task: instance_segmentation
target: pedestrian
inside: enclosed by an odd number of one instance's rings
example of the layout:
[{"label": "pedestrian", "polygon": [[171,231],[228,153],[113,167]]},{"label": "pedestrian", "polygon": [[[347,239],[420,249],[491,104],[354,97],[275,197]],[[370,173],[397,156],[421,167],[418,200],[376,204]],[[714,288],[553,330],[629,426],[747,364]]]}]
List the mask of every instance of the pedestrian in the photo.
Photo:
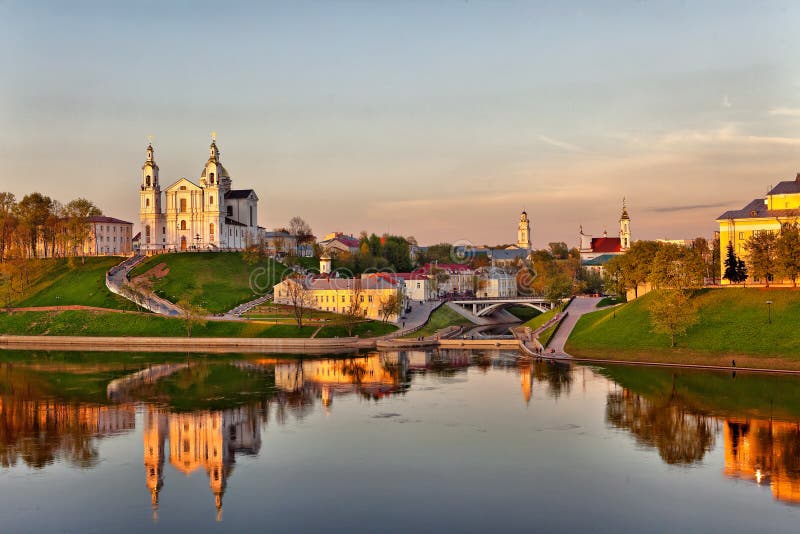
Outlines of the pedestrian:
[{"label": "pedestrian", "polygon": [[402,327],[404,330],[405,326],[405,321],[403,321],[402,323]]},{"label": "pedestrian", "polygon": [[736,367],[736,364],[735,359],[732,359],[731,363],[732,365],[730,366],[735,367]]}]

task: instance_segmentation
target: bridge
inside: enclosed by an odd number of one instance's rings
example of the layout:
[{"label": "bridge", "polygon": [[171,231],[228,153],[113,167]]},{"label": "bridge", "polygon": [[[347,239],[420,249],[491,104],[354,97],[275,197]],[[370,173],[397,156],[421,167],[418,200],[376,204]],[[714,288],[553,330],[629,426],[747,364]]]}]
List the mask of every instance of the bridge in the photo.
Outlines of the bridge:
[{"label": "bridge", "polygon": [[481,317],[491,314],[500,309],[514,305],[525,306],[535,309],[541,312],[546,312],[552,308],[552,303],[547,299],[540,297],[503,297],[499,298],[480,298],[458,299],[450,301],[454,304],[458,305],[472,312],[473,315]]}]

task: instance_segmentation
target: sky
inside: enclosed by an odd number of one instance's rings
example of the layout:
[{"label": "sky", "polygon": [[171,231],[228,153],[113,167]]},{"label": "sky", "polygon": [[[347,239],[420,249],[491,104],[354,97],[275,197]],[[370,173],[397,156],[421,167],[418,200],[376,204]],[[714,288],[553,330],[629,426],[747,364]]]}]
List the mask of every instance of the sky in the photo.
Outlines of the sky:
[{"label": "sky", "polygon": [[719,214],[743,206],[781,180],[792,180],[800,169],[800,3],[742,1],[590,2],[366,0],[262,2],[60,2],[0,0],[0,189],[18,196],[37,190],[63,202],[80,196],[93,200],[108,215],[138,223],[138,194],[148,135],[152,135],[163,188],[179,178],[199,179],[213,131],[235,188],[254,188],[259,196],[259,224],[269,228],[285,227],[292,216],[304,217],[319,237],[331,231],[390,233],[416,237],[421,244],[462,241],[488,245],[514,242],[521,209],[531,216],[534,247],[561,240],[575,246],[580,225],[589,234],[617,233],[623,196],[627,199],[633,239],[712,237]]}]

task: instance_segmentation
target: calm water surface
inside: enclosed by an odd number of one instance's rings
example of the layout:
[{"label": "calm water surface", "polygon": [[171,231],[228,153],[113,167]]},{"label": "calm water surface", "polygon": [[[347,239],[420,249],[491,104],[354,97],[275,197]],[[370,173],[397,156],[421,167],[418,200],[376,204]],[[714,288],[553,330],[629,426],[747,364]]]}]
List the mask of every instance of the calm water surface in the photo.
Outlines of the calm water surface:
[{"label": "calm water surface", "polygon": [[800,380],[784,377],[678,372],[653,369],[572,367],[517,361],[516,353],[455,351],[436,353],[374,353],[350,358],[297,360],[236,356],[0,352],[0,530],[7,532],[275,531],[284,532],[424,531],[483,532],[487,530],[621,532],[725,531],[798,532],[800,517]]}]

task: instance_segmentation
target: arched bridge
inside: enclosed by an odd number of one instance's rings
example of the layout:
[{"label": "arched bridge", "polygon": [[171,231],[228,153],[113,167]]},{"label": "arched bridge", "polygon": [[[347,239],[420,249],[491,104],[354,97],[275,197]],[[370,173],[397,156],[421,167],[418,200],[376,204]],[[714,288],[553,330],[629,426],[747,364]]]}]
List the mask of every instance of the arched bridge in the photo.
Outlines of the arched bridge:
[{"label": "arched bridge", "polygon": [[489,315],[500,309],[512,306],[525,306],[536,309],[542,312],[549,311],[552,307],[551,302],[544,298],[538,297],[507,297],[503,298],[482,298],[458,299],[451,301],[454,304],[461,306],[479,317]]}]

